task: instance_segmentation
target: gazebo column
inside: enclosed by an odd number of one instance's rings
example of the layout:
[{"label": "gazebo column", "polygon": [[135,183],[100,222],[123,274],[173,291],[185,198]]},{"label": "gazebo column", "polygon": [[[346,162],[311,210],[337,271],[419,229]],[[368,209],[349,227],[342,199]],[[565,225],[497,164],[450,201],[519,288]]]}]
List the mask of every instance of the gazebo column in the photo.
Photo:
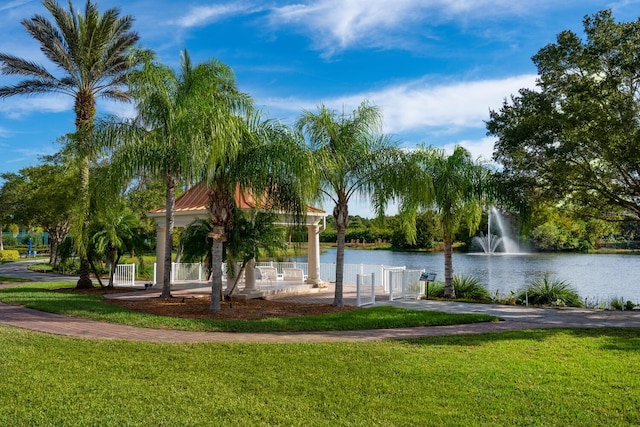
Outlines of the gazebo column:
[{"label": "gazebo column", "polygon": [[255,271],[255,259],[250,259],[252,260],[248,261],[245,267],[245,284],[244,289],[240,292],[233,295],[237,298],[247,299],[258,298],[262,297],[262,292],[256,288]]},{"label": "gazebo column", "polygon": [[319,224],[307,225],[308,231],[308,271],[306,283],[317,285],[321,284],[322,282],[320,278],[320,255],[319,232]]},{"label": "gazebo column", "polygon": [[244,293],[256,291],[255,274],[255,259],[250,259],[247,263],[245,267],[245,280]]},{"label": "gazebo column", "polygon": [[156,256],[156,283],[153,284],[157,286],[162,286],[163,282],[164,272],[164,259],[166,239],[166,227],[163,225],[157,224]]}]

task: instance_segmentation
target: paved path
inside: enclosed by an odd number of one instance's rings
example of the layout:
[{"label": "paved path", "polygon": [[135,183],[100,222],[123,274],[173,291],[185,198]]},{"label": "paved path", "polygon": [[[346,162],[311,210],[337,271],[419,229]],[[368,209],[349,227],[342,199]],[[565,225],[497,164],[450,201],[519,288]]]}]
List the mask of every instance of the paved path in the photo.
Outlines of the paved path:
[{"label": "paved path", "polygon": [[[139,328],[47,313],[0,303],[0,324],[8,325],[46,333],[83,338],[126,340],[178,343],[213,342],[259,343],[282,343],[368,341],[479,333],[542,328],[627,327],[640,327],[640,312],[608,312],[596,310],[568,309],[541,309],[524,307],[413,300],[409,301],[379,302],[421,310],[434,310],[459,313],[486,313],[501,317],[506,321],[465,325],[330,332],[302,333],[242,333],[192,332]],[[13,273],[32,280],[52,280],[51,276],[26,273],[26,262],[0,265],[0,276],[8,276],[9,266]],[[333,294],[331,288],[324,292],[307,296],[288,297],[283,300],[314,302],[330,302]],[[347,287],[345,294],[345,303],[352,303],[353,291]]]}]

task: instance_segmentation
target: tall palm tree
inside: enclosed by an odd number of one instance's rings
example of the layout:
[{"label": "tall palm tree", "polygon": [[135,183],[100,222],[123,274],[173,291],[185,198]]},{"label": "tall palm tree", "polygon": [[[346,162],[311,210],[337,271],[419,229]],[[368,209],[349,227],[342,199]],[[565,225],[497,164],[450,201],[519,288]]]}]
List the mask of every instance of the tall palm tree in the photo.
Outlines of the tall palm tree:
[{"label": "tall palm tree", "polygon": [[[275,121],[263,121],[257,113],[250,113],[242,122],[243,132],[240,138],[235,141],[235,149],[230,149],[223,157],[210,156],[210,161],[203,172],[203,182],[207,185],[209,201],[209,214],[212,225],[212,289],[210,311],[220,310],[222,279],[223,246],[229,239],[234,226],[234,210],[236,206],[236,192],[255,200],[258,209],[286,213],[293,213],[296,218],[301,214],[304,206],[303,202],[309,195],[309,190],[313,187],[310,183],[314,177],[311,159],[302,139],[286,127]],[[212,150],[218,149],[212,143]],[[228,142],[220,141],[228,146]]]},{"label": "tall palm tree", "polygon": [[74,9],[70,0],[68,11],[53,0],[43,0],[43,4],[53,17],[53,22],[40,15],[21,21],[24,28],[38,42],[43,53],[60,71],[59,75],[50,72],[44,66],[10,54],[0,53],[0,70],[3,74],[29,77],[16,85],[0,87],[0,98],[18,95],[31,95],[45,93],[61,93],[74,97],[75,131],[71,144],[79,163],[80,177],[74,226],[72,231],[75,236],[76,249],[81,260],[80,278],[77,284],[77,288],[92,287],[86,253],[87,235],[86,231],[89,202],[89,167],[91,159],[95,152],[95,147],[91,142],[92,127],[96,113],[96,98],[103,98],[120,101],[129,101],[130,97],[126,90],[126,79],[130,70],[139,64],[139,59],[129,54],[139,39],[138,33],[131,31],[133,19],[130,15],[121,17],[119,9],[111,8],[101,14],[95,3],[87,0],[83,14]]},{"label": "tall palm tree", "polygon": [[171,297],[170,284],[176,189],[181,181],[189,183],[200,178],[200,172],[205,164],[219,155],[218,151],[224,148],[233,151],[234,144],[225,145],[223,141],[237,139],[233,126],[225,124],[224,120],[233,123],[239,120],[224,115],[231,111],[239,111],[251,104],[249,98],[237,90],[229,67],[219,61],[213,60],[194,66],[186,49],[181,56],[179,72],[151,60],[146,62],[141,69],[131,73],[129,81],[130,89],[138,110],[138,117],[132,122],[105,122],[100,125],[98,134],[109,146],[118,143],[112,157],[112,175],[125,182],[141,173],[162,178],[165,183],[166,230],[164,260],[157,260],[164,263],[162,298]]},{"label": "tall palm tree", "polygon": [[339,114],[321,105],[317,114],[306,110],[297,121],[297,126],[300,131],[306,134],[318,173],[319,193],[320,197],[329,199],[334,203],[333,215],[335,219],[337,231],[336,275],[334,306],[343,306],[343,278],[345,237],[348,224],[348,205],[354,195],[371,197],[379,213],[384,207],[384,203],[378,203],[389,199],[381,196],[388,193],[388,186],[393,183],[388,179],[389,173],[402,156],[401,152],[389,137],[381,132],[382,117],[378,108],[364,101],[349,115]]},{"label": "tall palm tree", "polygon": [[461,146],[456,146],[452,155],[447,155],[443,149],[420,147],[412,153],[413,168],[410,172],[415,178],[406,182],[410,185],[405,192],[401,210],[401,215],[412,217],[417,208],[435,210],[442,228],[444,244],[445,283],[445,298],[455,298],[455,291],[453,283],[453,264],[452,259],[454,234],[462,223],[465,223],[471,233],[476,231],[480,223],[483,204],[491,199],[493,190],[493,175],[487,166],[472,159],[470,153]]}]

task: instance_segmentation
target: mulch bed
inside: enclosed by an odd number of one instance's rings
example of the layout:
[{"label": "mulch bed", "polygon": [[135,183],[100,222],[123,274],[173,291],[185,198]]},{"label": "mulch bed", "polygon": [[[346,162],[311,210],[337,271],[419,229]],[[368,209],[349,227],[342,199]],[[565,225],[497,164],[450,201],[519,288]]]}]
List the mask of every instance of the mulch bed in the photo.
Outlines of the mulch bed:
[{"label": "mulch bed", "polygon": [[[260,299],[221,301],[221,310],[214,312],[209,312],[210,297],[178,297],[174,298],[154,298],[138,300],[120,300],[106,299],[105,302],[135,311],[157,315],[182,318],[222,320],[255,320],[278,317],[296,317],[326,314],[353,310],[358,308],[353,306],[337,307],[327,304],[280,302],[276,300],[264,300]],[[111,289],[95,287],[91,289],[84,289],[80,290],[67,288],[56,290],[62,292],[103,294],[131,292],[136,289],[120,287]]]}]

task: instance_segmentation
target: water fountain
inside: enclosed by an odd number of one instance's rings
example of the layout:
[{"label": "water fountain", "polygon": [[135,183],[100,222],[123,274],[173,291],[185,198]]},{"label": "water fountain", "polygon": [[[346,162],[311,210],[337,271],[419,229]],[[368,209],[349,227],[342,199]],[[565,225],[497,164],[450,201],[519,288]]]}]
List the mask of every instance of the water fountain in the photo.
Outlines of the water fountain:
[{"label": "water fountain", "polygon": [[[505,226],[504,219],[498,210],[494,206],[488,210],[488,227],[486,235],[482,234],[473,238],[473,243],[482,248],[483,252],[490,255],[492,254],[499,253],[512,254],[521,253],[519,246],[508,234],[508,227]],[[499,234],[492,234],[491,232],[492,220],[492,215]]]}]

